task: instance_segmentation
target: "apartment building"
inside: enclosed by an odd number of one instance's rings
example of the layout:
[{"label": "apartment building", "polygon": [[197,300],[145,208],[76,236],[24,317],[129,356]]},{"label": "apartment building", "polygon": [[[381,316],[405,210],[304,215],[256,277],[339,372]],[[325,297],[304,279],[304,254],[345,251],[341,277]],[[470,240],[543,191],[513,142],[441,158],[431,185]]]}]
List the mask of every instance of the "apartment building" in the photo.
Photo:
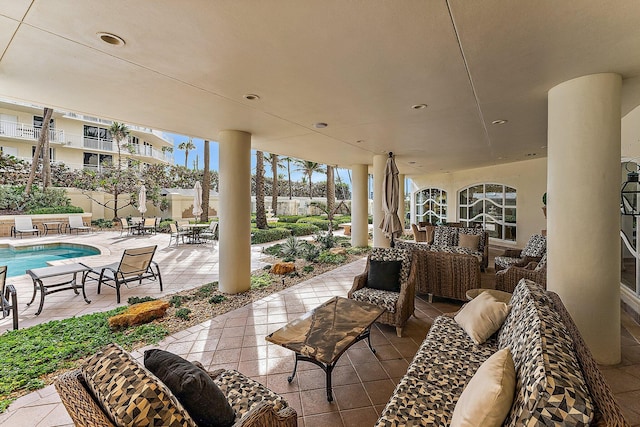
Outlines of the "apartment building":
[{"label": "apartment building", "polygon": [[[50,155],[53,162],[63,163],[73,169],[99,169],[108,163],[116,163],[118,149],[109,132],[112,121],[104,119],[68,112],[55,110],[50,123]],[[0,152],[28,161],[32,160],[43,123],[43,107],[30,104],[4,100],[0,100]],[[124,164],[132,165],[135,160],[138,166],[161,163],[173,164],[173,143],[169,137],[157,130],[126,124],[130,128],[129,146],[121,151]]]}]

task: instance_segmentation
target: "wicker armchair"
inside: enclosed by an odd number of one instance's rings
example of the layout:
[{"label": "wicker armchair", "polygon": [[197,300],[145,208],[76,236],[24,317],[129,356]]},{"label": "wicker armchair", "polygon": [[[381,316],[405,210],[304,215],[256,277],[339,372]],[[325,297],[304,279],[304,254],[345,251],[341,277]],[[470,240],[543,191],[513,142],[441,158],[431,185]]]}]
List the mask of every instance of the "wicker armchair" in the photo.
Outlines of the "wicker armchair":
[{"label": "wicker armchair", "polygon": [[[411,251],[392,248],[374,248],[372,254],[368,257],[365,271],[354,278],[354,283],[348,294],[348,298],[371,303],[386,308],[385,312],[378,318],[378,322],[396,327],[397,337],[402,337],[402,329],[415,310],[415,290],[417,278],[416,266]],[[402,260],[402,268],[400,274],[400,292],[381,291],[367,287],[367,282],[371,259],[378,260]]]},{"label": "wicker armchair", "polygon": [[424,230],[420,230],[416,224],[411,224],[413,234],[415,243],[416,242],[426,242],[427,240],[427,232]]},{"label": "wicker armchair", "polygon": [[[215,371],[207,371],[208,374],[227,396],[228,401],[237,414],[233,427],[297,427],[297,414],[295,410],[287,405],[283,399],[260,384],[236,371],[220,369]],[[102,409],[91,393],[79,369],[61,375],[55,382],[55,386],[64,405],[76,426],[81,427],[114,427],[113,423]],[[281,409],[276,410],[273,404],[267,400],[266,394],[279,402]],[[201,364],[193,363],[204,369]],[[233,387],[229,387],[231,382]]]},{"label": "wicker armchair", "polygon": [[496,272],[512,266],[524,267],[531,262],[536,262],[540,261],[546,252],[546,237],[541,235],[533,235],[523,249],[507,249],[502,255],[495,257],[495,270]]},{"label": "wicker armchair", "polygon": [[495,289],[507,292],[512,293],[519,282],[523,278],[528,279],[538,284],[546,290],[546,274],[547,270],[546,265],[547,255],[545,254],[539,262],[529,262],[525,267],[512,266],[500,271],[496,272],[496,278]]}]

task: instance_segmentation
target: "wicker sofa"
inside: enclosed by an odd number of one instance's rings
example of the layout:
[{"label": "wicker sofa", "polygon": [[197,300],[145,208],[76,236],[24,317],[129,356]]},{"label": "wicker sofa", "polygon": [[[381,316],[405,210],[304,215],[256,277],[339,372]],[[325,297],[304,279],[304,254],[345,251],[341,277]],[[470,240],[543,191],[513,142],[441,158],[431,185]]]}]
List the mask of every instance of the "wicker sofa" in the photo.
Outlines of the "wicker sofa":
[{"label": "wicker sofa", "polygon": [[477,256],[468,254],[434,251],[432,245],[405,241],[396,241],[396,248],[410,250],[413,254],[417,272],[415,288],[417,294],[424,294],[460,300],[466,300],[466,292],[470,289],[481,288],[480,267],[480,262]]},{"label": "wicker sofa", "polygon": [[[456,226],[440,226],[428,225],[419,227],[412,223],[412,228],[415,242],[427,245],[429,249],[434,252],[444,252],[458,254],[473,255],[477,257],[482,271],[488,266],[488,258],[489,234],[481,228],[475,228]],[[474,250],[460,245],[461,241],[460,235],[480,235],[477,249]]]},{"label": "wicker sofa", "polygon": [[449,425],[457,402],[463,390],[483,362],[500,349],[509,347],[514,361],[516,375],[514,399],[503,426],[533,425],[598,426],[628,426],[603,376],[558,296],[544,290],[533,282],[522,280],[517,286],[510,302],[511,310],[500,329],[482,345],[475,344],[456,322],[453,315],[446,315],[436,318],[426,338],[416,354],[405,375],[400,381],[377,422],[376,427],[406,425],[438,426]]},{"label": "wicker sofa", "polygon": [[[165,384],[126,352],[114,344],[111,344],[89,360],[83,368],[68,372],[58,377],[55,386],[64,405],[76,426],[97,427],[110,427],[123,424],[132,425],[193,426],[198,425]],[[219,388],[235,413],[234,427],[297,427],[297,413],[284,399],[261,384],[245,376],[238,371],[221,369],[209,372],[198,362],[192,362],[207,374]],[[97,369],[100,380],[107,384],[107,391],[104,386],[99,394],[94,392],[96,376],[87,373],[84,369],[89,363],[93,366],[102,364],[95,361],[96,356],[108,352],[112,352],[108,356],[112,363],[108,366],[101,366]],[[114,409],[129,419],[114,424]],[[188,380],[193,384],[203,381]]]}]

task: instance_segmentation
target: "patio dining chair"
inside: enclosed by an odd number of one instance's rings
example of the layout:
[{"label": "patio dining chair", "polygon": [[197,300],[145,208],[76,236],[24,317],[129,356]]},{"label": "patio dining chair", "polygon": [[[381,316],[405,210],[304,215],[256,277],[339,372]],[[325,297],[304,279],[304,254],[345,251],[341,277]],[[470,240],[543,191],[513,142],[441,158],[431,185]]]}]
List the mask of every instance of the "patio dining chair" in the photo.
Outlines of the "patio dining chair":
[{"label": "patio dining chair", "polygon": [[88,273],[87,278],[98,282],[97,294],[100,294],[102,284],[106,285],[116,289],[117,303],[120,303],[120,287],[136,281],[141,284],[143,279],[158,280],[161,292],[163,289],[162,280],[158,264],[153,259],[157,246],[152,246],[130,249],[125,250],[120,262],[98,267],[92,267]]},{"label": "patio dining chair", "polygon": [[14,224],[11,229],[11,236],[15,237],[19,234],[21,238],[24,233],[34,234],[39,236],[40,232],[38,228],[33,226],[31,217],[27,216],[14,216]]},{"label": "patio dining chair", "polygon": [[184,237],[190,233],[188,232],[179,230],[176,224],[175,223],[171,223],[169,224],[170,230],[170,239],[169,246],[171,246],[171,243],[174,238],[176,241],[175,246],[178,246],[178,239],[181,239],[183,244],[184,244]]},{"label": "patio dining chair", "polygon": [[11,313],[13,316],[13,329],[16,330],[18,329],[17,295],[15,287],[11,284],[6,285],[7,266],[0,266],[0,286],[1,290],[0,297],[0,309],[3,319]]},{"label": "patio dining chair", "polygon": [[129,235],[130,235],[135,227],[132,226],[127,222],[126,218],[121,217],[120,219],[121,227],[121,232],[120,236],[122,236],[122,233],[126,231],[128,236]]},{"label": "patio dining chair", "polygon": [[156,232],[159,218],[151,217],[150,218],[146,218],[144,219],[143,228],[143,233],[147,233],[147,232],[155,234]]},{"label": "patio dining chair", "polygon": [[212,241],[212,246],[217,239],[218,223],[219,222],[211,222],[209,228],[205,230],[202,231],[199,236],[201,240],[203,240],[206,242]]},{"label": "patio dining chair", "polygon": [[82,231],[91,232],[92,228],[84,223],[81,215],[70,215],[69,218],[69,231],[71,235],[74,229],[75,230],[77,235],[80,231]]}]

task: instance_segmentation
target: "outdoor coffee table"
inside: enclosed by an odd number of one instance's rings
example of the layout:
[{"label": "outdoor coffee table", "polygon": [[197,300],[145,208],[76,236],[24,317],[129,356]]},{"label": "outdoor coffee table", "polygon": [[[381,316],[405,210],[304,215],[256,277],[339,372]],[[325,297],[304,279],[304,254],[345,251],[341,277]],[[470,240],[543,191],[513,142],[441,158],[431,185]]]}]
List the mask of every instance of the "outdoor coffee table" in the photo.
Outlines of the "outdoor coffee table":
[{"label": "outdoor coffee table", "polygon": [[[81,263],[73,263],[64,265],[40,268],[27,270],[26,273],[30,275],[33,281],[34,289],[32,299],[26,306],[30,306],[34,301],[36,296],[36,291],[39,289],[41,293],[39,308],[35,314],[38,315],[41,313],[46,295],[53,293],[72,289],[76,295],[79,294],[78,287],[82,289],[83,298],[88,305],[91,301],[86,298],[85,287],[85,280],[87,275],[91,268]],[[49,284],[43,282],[44,279],[51,279],[67,275],[73,275],[72,279],[64,282]],[[77,281],[77,274],[82,272],[82,279],[79,285]]]},{"label": "outdoor coffee table", "polygon": [[295,377],[298,361],[306,361],[316,364],[324,370],[326,375],[326,383],[327,401],[332,402],[331,374],[342,354],[351,346],[360,340],[367,339],[369,348],[375,353],[370,341],[370,327],[385,310],[378,306],[341,297],[334,297],[313,310],[294,320],[265,338],[268,341],[294,351],[295,355],[295,364],[292,374],[288,378],[289,383]]}]

